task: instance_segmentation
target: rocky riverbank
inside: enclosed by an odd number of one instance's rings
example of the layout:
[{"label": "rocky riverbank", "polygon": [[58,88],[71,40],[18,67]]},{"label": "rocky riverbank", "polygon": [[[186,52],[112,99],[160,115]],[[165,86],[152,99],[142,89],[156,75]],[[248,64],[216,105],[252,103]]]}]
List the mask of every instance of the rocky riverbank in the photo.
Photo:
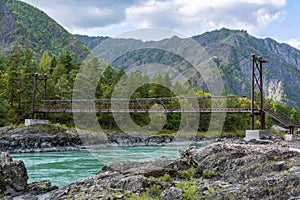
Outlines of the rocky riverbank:
[{"label": "rocky riverbank", "polygon": [[219,141],[200,149],[192,147],[184,151],[179,149],[180,158],[176,160],[169,160],[165,157],[146,162],[122,162],[109,164],[105,165],[99,173],[95,176],[80,180],[66,186],[40,195],[30,192],[17,198],[19,199],[160,199],[164,200],[185,199],[211,199],[215,200],[222,199],[300,199],[300,141],[289,143],[282,141],[277,141],[272,143],[260,144],[262,142],[226,141]]},{"label": "rocky riverbank", "polygon": [[160,136],[150,135],[146,137],[139,137],[122,133],[112,132],[108,134],[101,134],[106,136],[104,139],[98,135],[94,135],[73,129],[50,125],[36,125],[20,128],[4,127],[0,127],[0,151],[19,153],[26,152],[38,152],[61,151],[77,151],[92,147],[92,145],[109,146],[134,146],[157,145],[167,144],[173,141],[174,137],[171,135]]},{"label": "rocky riverbank", "polygon": [[96,176],[81,180],[60,189],[52,193],[52,198],[57,199],[67,198],[74,199],[133,199],[139,197],[151,199],[158,198],[165,200],[170,199],[279,199],[296,199],[300,198],[300,147],[299,143],[290,146],[286,143],[262,144],[239,142],[227,142],[214,143],[201,149],[190,148],[185,151],[179,151],[181,158],[177,160],[170,160],[162,158],[144,163],[134,162],[125,162],[109,164],[103,167],[102,169]]}]

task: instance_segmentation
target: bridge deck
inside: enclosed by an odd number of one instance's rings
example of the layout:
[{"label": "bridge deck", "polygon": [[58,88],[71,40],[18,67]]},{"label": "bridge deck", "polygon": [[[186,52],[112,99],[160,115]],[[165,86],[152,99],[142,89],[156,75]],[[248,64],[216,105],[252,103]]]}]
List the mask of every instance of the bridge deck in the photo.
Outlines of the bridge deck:
[{"label": "bridge deck", "polygon": [[[198,105],[191,108],[184,109],[180,108],[180,100],[189,99],[196,99],[191,97],[179,98],[172,97],[164,98],[144,98],[122,99],[91,99],[69,100],[45,100],[43,105],[38,106],[34,109],[34,113],[251,113],[251,108],[242,108],[234,107],[237,105],[225,105],[220,101],[212,107],[208,101],[208,103],[203,100],[215,98],[217,99],[228,98],[242,98],[238,96],[217,97],[213,96],[214,97],[197,97]],[[279,114],[267,109],[262,111],[267,114],[276,121],[288,128],[294,127],[295,128],[300,128],[300,121],[293,122],[286,116]],[[111,108],[111,102],[118,103],[118,108]],[[261,113],[259,109],[255,109],[253,114],[257,115]],[[162,105],[154,109],[152,106],[157,103]],[[72,107],[72,103],[76,103]],[[221,107],[226,106],[228,107]]]},{"label": "bridge deck", "polygon": [[195,109],[144,109],[65,109],[61,108],[57,109],[47,108],[40,108],[35,110],[35,113],[250,113],[251,111],[250,109],[238,108],[215,108]]}]

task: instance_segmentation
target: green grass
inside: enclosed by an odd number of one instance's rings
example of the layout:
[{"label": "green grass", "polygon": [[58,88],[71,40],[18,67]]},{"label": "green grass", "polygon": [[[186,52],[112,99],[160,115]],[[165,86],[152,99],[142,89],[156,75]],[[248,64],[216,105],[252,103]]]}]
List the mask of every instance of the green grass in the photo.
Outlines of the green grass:
[{"label": "green grass", "polygon": [[218,132],[212,132],[214,131],[208,132],[197,132],[196,136],[199,137],[201,137],[207,139],[221,138],[225,137],[227,138],[236,137],[245,137],[245,131],[243,130],[234,130],[236,131],[224,132],[226,131]]}]

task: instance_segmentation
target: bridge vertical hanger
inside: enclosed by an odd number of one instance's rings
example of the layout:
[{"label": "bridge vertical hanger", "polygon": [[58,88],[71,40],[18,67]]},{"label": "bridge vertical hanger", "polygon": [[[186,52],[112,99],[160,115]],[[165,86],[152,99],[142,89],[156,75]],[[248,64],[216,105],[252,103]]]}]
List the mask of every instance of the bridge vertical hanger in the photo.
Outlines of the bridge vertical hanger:
[{"label": "bridge vertical hanger", "polygon": [[[260,129],[263,130],[265,129],[265,115],[263,105],[263,99],[264,101],[263,92],[263,73],[262,64],[267,62],[262,56],[258,56],[254,54],[251,55],[252,59],[252,74],[251,93],[251,105],[250,122],[250,126],[251,130],[254,130],[254,122],[255,118],[253,117],[257,114],[260,115]],[[257,87],[259,94],[260,98],[259,105],[259,112],[254,112],[258,109],[255,108],[255,90]]]}]

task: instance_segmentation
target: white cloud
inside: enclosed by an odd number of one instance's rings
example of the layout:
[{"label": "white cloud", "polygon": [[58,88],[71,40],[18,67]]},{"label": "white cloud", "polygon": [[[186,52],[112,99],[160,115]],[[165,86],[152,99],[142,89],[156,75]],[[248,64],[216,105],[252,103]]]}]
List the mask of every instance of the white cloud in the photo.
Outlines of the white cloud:
[{"label": "white cloud", "polygon": [[285,41],[285,43],[290,45],[300,50],[300,39],[293,38],[287,41]]},{"label": "white cloud", "polygon": [[126,9],[126,22],[133,24],[137,27],[143,26],[145,24],[156,27],[166,27],[191,34],[195,34],[195,30],[199,33],[205,30],[209,30],[224,27],[239,29],[245,29],[253,33],[259,33],[261,29],[273,21],[282,18],[285,14],[282,8],[286,2],[285,0],[264,0],[266,1],[258,0],[253,1],[247,0],[242,0],[238,1],[234,0],[226,0],[228,1],[220,0],[200,1],[180,0],[171,0],[162,2],[156,1],[147,1],[142,4],[133,6]]},{"label": "white cloud", "polygon": [[253,34],[257,34],[271,22],[281,19],[285,14],[283,8],[286,4],[286,0],[213,0],[206,1],[180,0],[131,0],[117,1],[103,0],[99,1],[95,0],[57,0],[45,1],[23,0],[40,8],[56,20],[70,31],[75,33],[96,34],[99,30],[99,34],[106,35],[110,34],[114,35],[122,32],[138,28],[153,27],[159,27],[179,32],[189,36],[201,33],[204,31],[225,27],[235,29],[244,29]]},{"label": "white cloud", "polygon": [[104,28],[116,24],[120,24],[125,18],[125,11],[126,7],[136,4],[137,0],[126,0],[120,1],[100,0],[102,1],[94,0],[56,0],[46,1],[26,0],[22,0],[25,2],[37,7],[47,13],[47,14],[69,30],[85,29]]}]

